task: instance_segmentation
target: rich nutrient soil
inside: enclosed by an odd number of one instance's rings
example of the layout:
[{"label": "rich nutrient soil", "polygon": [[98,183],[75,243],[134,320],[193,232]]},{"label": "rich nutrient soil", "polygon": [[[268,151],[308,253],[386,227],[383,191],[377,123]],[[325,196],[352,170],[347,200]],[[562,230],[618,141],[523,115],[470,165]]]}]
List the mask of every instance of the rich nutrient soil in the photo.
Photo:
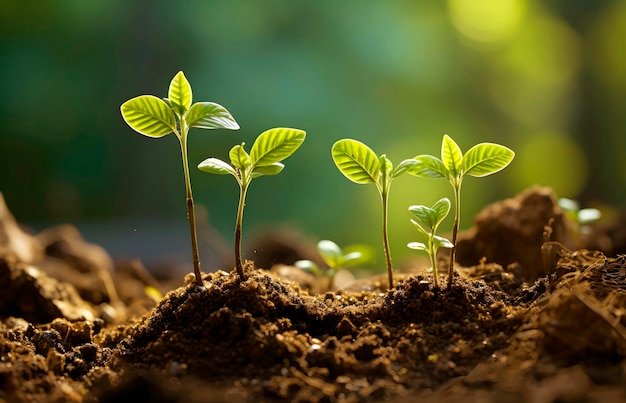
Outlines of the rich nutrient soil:
[{"label": "rich nutrient soil", "polygon": [[[473,227],[461,236],[456,274],[451,288],[434,288],[431,274],[412,264],[396,275],[393,289],[384,288],[385,276],[363,279],[339,291],[309,287],[311,280],[289,281],[301,272],[257,269],[252,261],[245,262],[246,280],[224,270],[204,274],[201,288],[190,274],[179,287],[160,283],[136,261],[114,263],[102,248],[86,242],[72,226],[55,227],[33,236],[21,231],[2,202],[0,206],[0,402],[115,402],[130,399],[155,402],[281,401],[366,402],[374,401],[491,402],[609,402],[626,400],[626,278],[624,246],[617,221],[587,234],[578,233],[559,208],[550,189],[532,188],[513,199],[495,203],[476,216]],[[149,297],[158,289],[168,291],[163,298]],[[440,255],[442,270],[446,265],[446,255]],[[584,246],[602,244],[591,251]]]}]

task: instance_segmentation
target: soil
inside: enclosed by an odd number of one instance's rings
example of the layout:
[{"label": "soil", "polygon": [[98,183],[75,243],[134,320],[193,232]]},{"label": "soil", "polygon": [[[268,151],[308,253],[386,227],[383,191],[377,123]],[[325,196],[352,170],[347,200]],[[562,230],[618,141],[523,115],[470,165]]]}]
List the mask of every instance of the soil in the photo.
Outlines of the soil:
[{"label": "soil", "polygon": [[[626,259],[622,223],[616,220],[584,234],[557,207],[554,194],[546,188],[532,188],[512,199],[492,204],[475,217],[473,228],[460,235],[458,261],[452,288],[434,288],[431,274],[418,264],[409,264],[396,274],[394,288],[386,290],[386,275],[362,279],[340,290],[327,290],[289,265],[266,271],[248,260],[243,281],[233,272],[219,271],[203,274],[203,287],[196,285],[192,274],[178,285],[156,279],[137,261],[114,262],[101,247],[87,243],[72,226],[55,227],[33,236],[22,230],[0,199],[0,402],[112,402],[130,400],[158,402],[278,401],[325,402],[423,401],[428,402],[607,402],[626,401]],[[441,270],[447,266],[445,253],[441,255]]]}]

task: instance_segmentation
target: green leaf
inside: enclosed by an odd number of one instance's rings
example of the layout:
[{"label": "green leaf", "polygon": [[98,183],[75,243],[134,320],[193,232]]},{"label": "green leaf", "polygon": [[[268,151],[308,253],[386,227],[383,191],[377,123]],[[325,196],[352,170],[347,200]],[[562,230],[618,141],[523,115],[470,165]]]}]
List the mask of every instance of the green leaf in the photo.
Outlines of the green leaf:
[{"label": "green leaf", "polygon": [[240,144],[232,147],[229,153],[229,157],[231,161],[231,164],[237,168],[241,171],[245,171],[252,165],[250,157],[244,149],[245,142]]},{"label": "green leaf", "polygon": [[321,275],[321,271],[319,267],[313,262],[309,260],[299,260],[294,263],[294,266],[306,271],[308,271],[316,275]]},{"label": "green leaf", "polygon": [[256,178],[262,176],[271,175],[275,175],[281,172],[284,168],[284,164],[278,162],[271,165],[262,166],[258,166],[254,168],[251,174],[252,178]]},{"label": "green leaf", "polygon": [[453,243],[449,240],[443,237],[438,236],[434,235],[432,241],[436,248],[441,247],[449,248],[453,248],[454,247]]},{"label": "green leaf", "polygon": [[356,140],[350,139],[344,139],[336,142],[332,148],[332,158],[340,172],[350,180],[358,184],[377,183],[381,168],[379,160],[375,153],[366,145]]},{"label": "green leaf", "polygon": [[145,136],[156,138],[161,137],[176,131],[176,122],[174,114],[166,102],[152,95],[143,95],[131,99],[123,103],[120,108],[123,118],[132,129]]},{"label": "green leaf", "polygon": [[433,229],[435,229],[438,224],[437,219],[438,219],[437,214],[433,209],[426,206],[420,205],[414,205],[409,207],[409,211],[413,214],[417,221],[417,224],[425,230],[427,231],[434,232]]},{"label": "green leaf", "polygon": [[324,261],[332,268],[339,268],[340,263],[343,257],[343,253],[337,244],[329,240],[320,240],[317,245],[318,250]]},{"label": "green leaf", "polygon": [[234,176],[237,176],[235,169],[227,163],[219,159],[215,158],[207,158],[198,165],[198,169],[204,172],[214,174],[223,175],[230,174]]},{"label": "green leaf", "polygon": [[448,135],[444,135],[442,143],[441,154],[441,160],[450,173],[453,177],[457,177],[462,169],[463,159],[463,155],[459,147],[455,141],[450,137]]},{"label": "green leaf", "polygon": [[190,84],[182,71],[179,71],[170,82],[168,94],[168,98],[170,101],[172,107],[179,117],[183,116],[185,112],[191,106],[192,98],[192,92]]},{"label": "green leaf", "polygon": [[403,174],[413,168],[419,163],[417,160],[413,159],[407,159],[405,160],[404,160],[395,168],[391,174],[391,178],[395,178]]},{"label": "green leaf", "polygon": [[408,169],[409,174],[414,175],[419,177],[430,178],[448,178],[448,170],[440,159],[436,157],[429,155],[421,155],[414,158],[416,163]]},{"label": "green leaf", "polygon": [[[422,224],[418,222],[413,219],[410,219],[410,222],[415,226],[419,233],[423,235],[427,240],[430,236],[430,231],[429,231],[427,223],[423,224]],[[426,227],[428,228],[423,228]]]},{"label": "green leaf", "polygon": [[357,251],[345,254],[342,258],[343,262],[342,261],[342,266],[345,267],[351,266],[360,262],[363,258],[364,257],[362,252]]},{"label": "green leaf", "polygon": [[205,129],[224,129],[237,130],[240,128],[238,124],[226,108],[218,104],[211,102],[198,102],[193,104],[187,113],[185,119],[189,127],[195,127]]},{"label": "green leaf", "polygon": [[417,250],[426,250],[427,248],[425,244],[420,242],[411,242],[407,244],[407,247]]},{"label": "green leaf", "polygon": [[498,144],[490,143],[481,143],[468,150],[462,162],[463,173],[476,177],[483,177],[497,172],[508,166],[514,157],[515,153],[508,148]]},{"label": "green leaf", "polygon": [[435,229],[448,215],[451,208],[451,201],[447,198],[442,198],[433,204],[432,209],[435,214],[436,218],[436,224]]},{"label": "green leaf", "polygon": [[255,141],[251,149],[250,155],[253,166],[261,166],[270,165],[283,160],[290,156],[298,149],[305,139],[306,133],[301,130],[289,128],[273,128],[262,133]]}]

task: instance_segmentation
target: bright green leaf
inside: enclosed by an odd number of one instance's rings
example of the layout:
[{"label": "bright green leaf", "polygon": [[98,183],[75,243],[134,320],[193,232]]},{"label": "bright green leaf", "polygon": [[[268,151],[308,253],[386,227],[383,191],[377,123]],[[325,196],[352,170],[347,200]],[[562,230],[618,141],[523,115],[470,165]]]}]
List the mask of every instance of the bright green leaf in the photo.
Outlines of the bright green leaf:
[{"label": "bright green leaf", "polygon": [[441,160],[436,157],[429,155],[421,155],[414,158],[414,159],[417,162],[408,169],[408,173],[419,177],[430,178],[447,178],[449,173],[447,169]]},{"label": "bright green leaf", "polygon": [[294,266],[306,271],[308,271],[316,275],[320,275],[321,273],[321,269],[313,262],[309,260],[299,260],[294,263]]},{"label": "bright green leaf", "polygon": [[433,204],[432,209],[435,214],[436,220],[436,224],[435,229],[446,217],[448,215],[451,208],[451,201],[447,198],[442,198]]},{"label": "bright green leaf", "polygon": [[463,155],[459,147],[455,141],[448,135],[444,135],[442,143],[441,154],[441,160],[453,177],[457,177],[462,168],[463,160]]},{"label": "bright green leaf", "polygon": [[414,205],[409,207],[409,211],[413,214],[417,221],[417,222],[423,229],[432,231],[438,224],[437,219],[438,218],[436,213],[433,209],[426,206],[418,205]]},{"label": "bright green leaf", "polygon": [[451,241],[443,237],[442,237],[435,235],[433,237],[433,243],[437,249],[439,247],[452,248],[454,246]]},{"label": "bright green leaf", "polygon": [[410,222],[415,226],[418,231],[419,232],[427,238],[430,236],[429,234],[430,230],[429,232],[428,222],[422,223],[419,222],[413,219],[410,219]]},{"label": "bright green leaf", "polygon": [[132,129],[145,136],[156,138],[161,137],[176,131],[176,122],[174,114],[166,102],[152,95],[143,95],[131,99],[123,103],[120,108],[123,118]]},{"label": "bright green leaf", "polygon": [[251,160],[249,155],[244,149],[245,142],[240,144],[232,147],[229,153],[229,157],[231,161],[231,164],[237,168],[241,171],[246,171],[251,165]]},{"label": "bright green leaf", "polygon": [[185,112],[191,106],[192,98],[192,90],[190,84],[182,71],[179,71],[171,81],[169,88],[168,95],[172,107],[179,117],[183,116]]},{"label": "bright green leaf", "polygon": [[414,159],[407,159],[400,162],[400,163],[393,171],[391,174],[391,178],[395,178],[401,175],[418,165],[418,161]]},{"label": "bright green leaf", "polygon": [[198,165],[198,169],[204,172],[214,174],[223,175],[230,174],[236,177],[236,172],[234,168],[227,163],[219,159],[215,158],[208,158],[203,161]]},{"label": "bright green leaf", "polygon": [[291,155],[298,149],[305,139],[306,133],[301,130],[289,128],[273,128],[260,134],[251,148],[250,157],[254,166],[272,165],[285,159]]},{"label": "bright green leaf", "polygon": [[240,128],[238,124],[229,112],[221,105],[211,102],[198,102],[193,104],[187,113],[185,119],[189,127],[195,127],[205,129],[226,129],[237,130]]},{"label": "bright green leaf", "polygon": [[356,251],[354,252],[348,253],[343,256],[342,261],[343,259],[342,266],[346,267],[354,265],[361,261],[363,258],[363,253]]},{"label": "bright green leaf", "polygon": [[278,162],[270,165],[258,166],[254,168],[251,174],[252,178],[256,178],[262,176],[271,175],[275,175],[281,172],[284,168],[284,164]]},{"label": "bright green leaf", "polygon": [[324,261],[332,268],[338,268],[343,257],[342,251],[337,244],[329,240],[322,240],[317,243],[317,248]]},{"label": "bright green leaf", "polygon": [[417,250],[425,250],[427,249],[425,244],[424,243],[416,242],[411,242],[407,244],[407,247]]},{"label": "bright green leaf", "polygon": [[332,148],[332,157],[339,171],[350,180],[358,184],[377,183],[380,172],[380,163],[378,158],[374,152],[366,145],[356,140],[350,139],[344,139],[336,142]]},{"label": "bright green leaf", "polygon": [[508,148],[498,144],[490,143],[481,143],[469,149],[463,158],[462,165],[463,173],[477,177],[483,177],[497,172],[508,166],[514,157],[514,152]]}]

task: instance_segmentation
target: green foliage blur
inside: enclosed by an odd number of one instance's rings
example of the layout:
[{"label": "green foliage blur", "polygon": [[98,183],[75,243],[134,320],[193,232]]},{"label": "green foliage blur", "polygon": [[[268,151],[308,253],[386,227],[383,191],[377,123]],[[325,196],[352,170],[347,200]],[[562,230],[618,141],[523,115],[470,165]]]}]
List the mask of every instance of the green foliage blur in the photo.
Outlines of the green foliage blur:
[{"label": "green foliage blur", "polygon": [[[626,34],[626,1],[539,0],[358,1],[202,0],[172,1],[124,0],[90,1],[67,0],[31,2],[7,0],[0,3],[0,131],[0,189],[19,221],[81,222],[134,217],[176,217],[186,226],[184,181],[175,137],[155,141],[139,135],[126,126],[118,110],[121,102],[141,94],[167,95],[167,85],[176,71],[183,70],[194,88],[194,99],[216,102],[229,109],[242,128],[235,132],[190,131],[189,154],[195,202],[208,208],[210,224],[231,240],[238,193],[231,179],[204,175],[192,167],[207,157],[227,158],[229,148],[245,140],[250,146],[257,134],[275,126],[305,129],[308,138],[281,176],[251,185],[245,222],[253,229],[291,224],[319,239],[331,238],[340,243],[380,243],[380,206],[372,188],[351,185],[334,166],[329,149],[338,138],[355,138],[397,161],[421,154],[438,155],[443,133],[454,137],[463,150],[479,142],[497,142],[514,150],[517,156],[509,168],[494,176],[465,184],[461,228],[470,227],[471,217],[487,203],[513,195],[532,184],[552,186],[560,196],[579,200],[583,205],[626,205],[626,55],[623,45]],[[405,176],[396,181],[391,199],[389,228],[394,256],[410,255],[404,246],[415,230],[408,224],[407,207],[453,196],[448,183]]]}]

